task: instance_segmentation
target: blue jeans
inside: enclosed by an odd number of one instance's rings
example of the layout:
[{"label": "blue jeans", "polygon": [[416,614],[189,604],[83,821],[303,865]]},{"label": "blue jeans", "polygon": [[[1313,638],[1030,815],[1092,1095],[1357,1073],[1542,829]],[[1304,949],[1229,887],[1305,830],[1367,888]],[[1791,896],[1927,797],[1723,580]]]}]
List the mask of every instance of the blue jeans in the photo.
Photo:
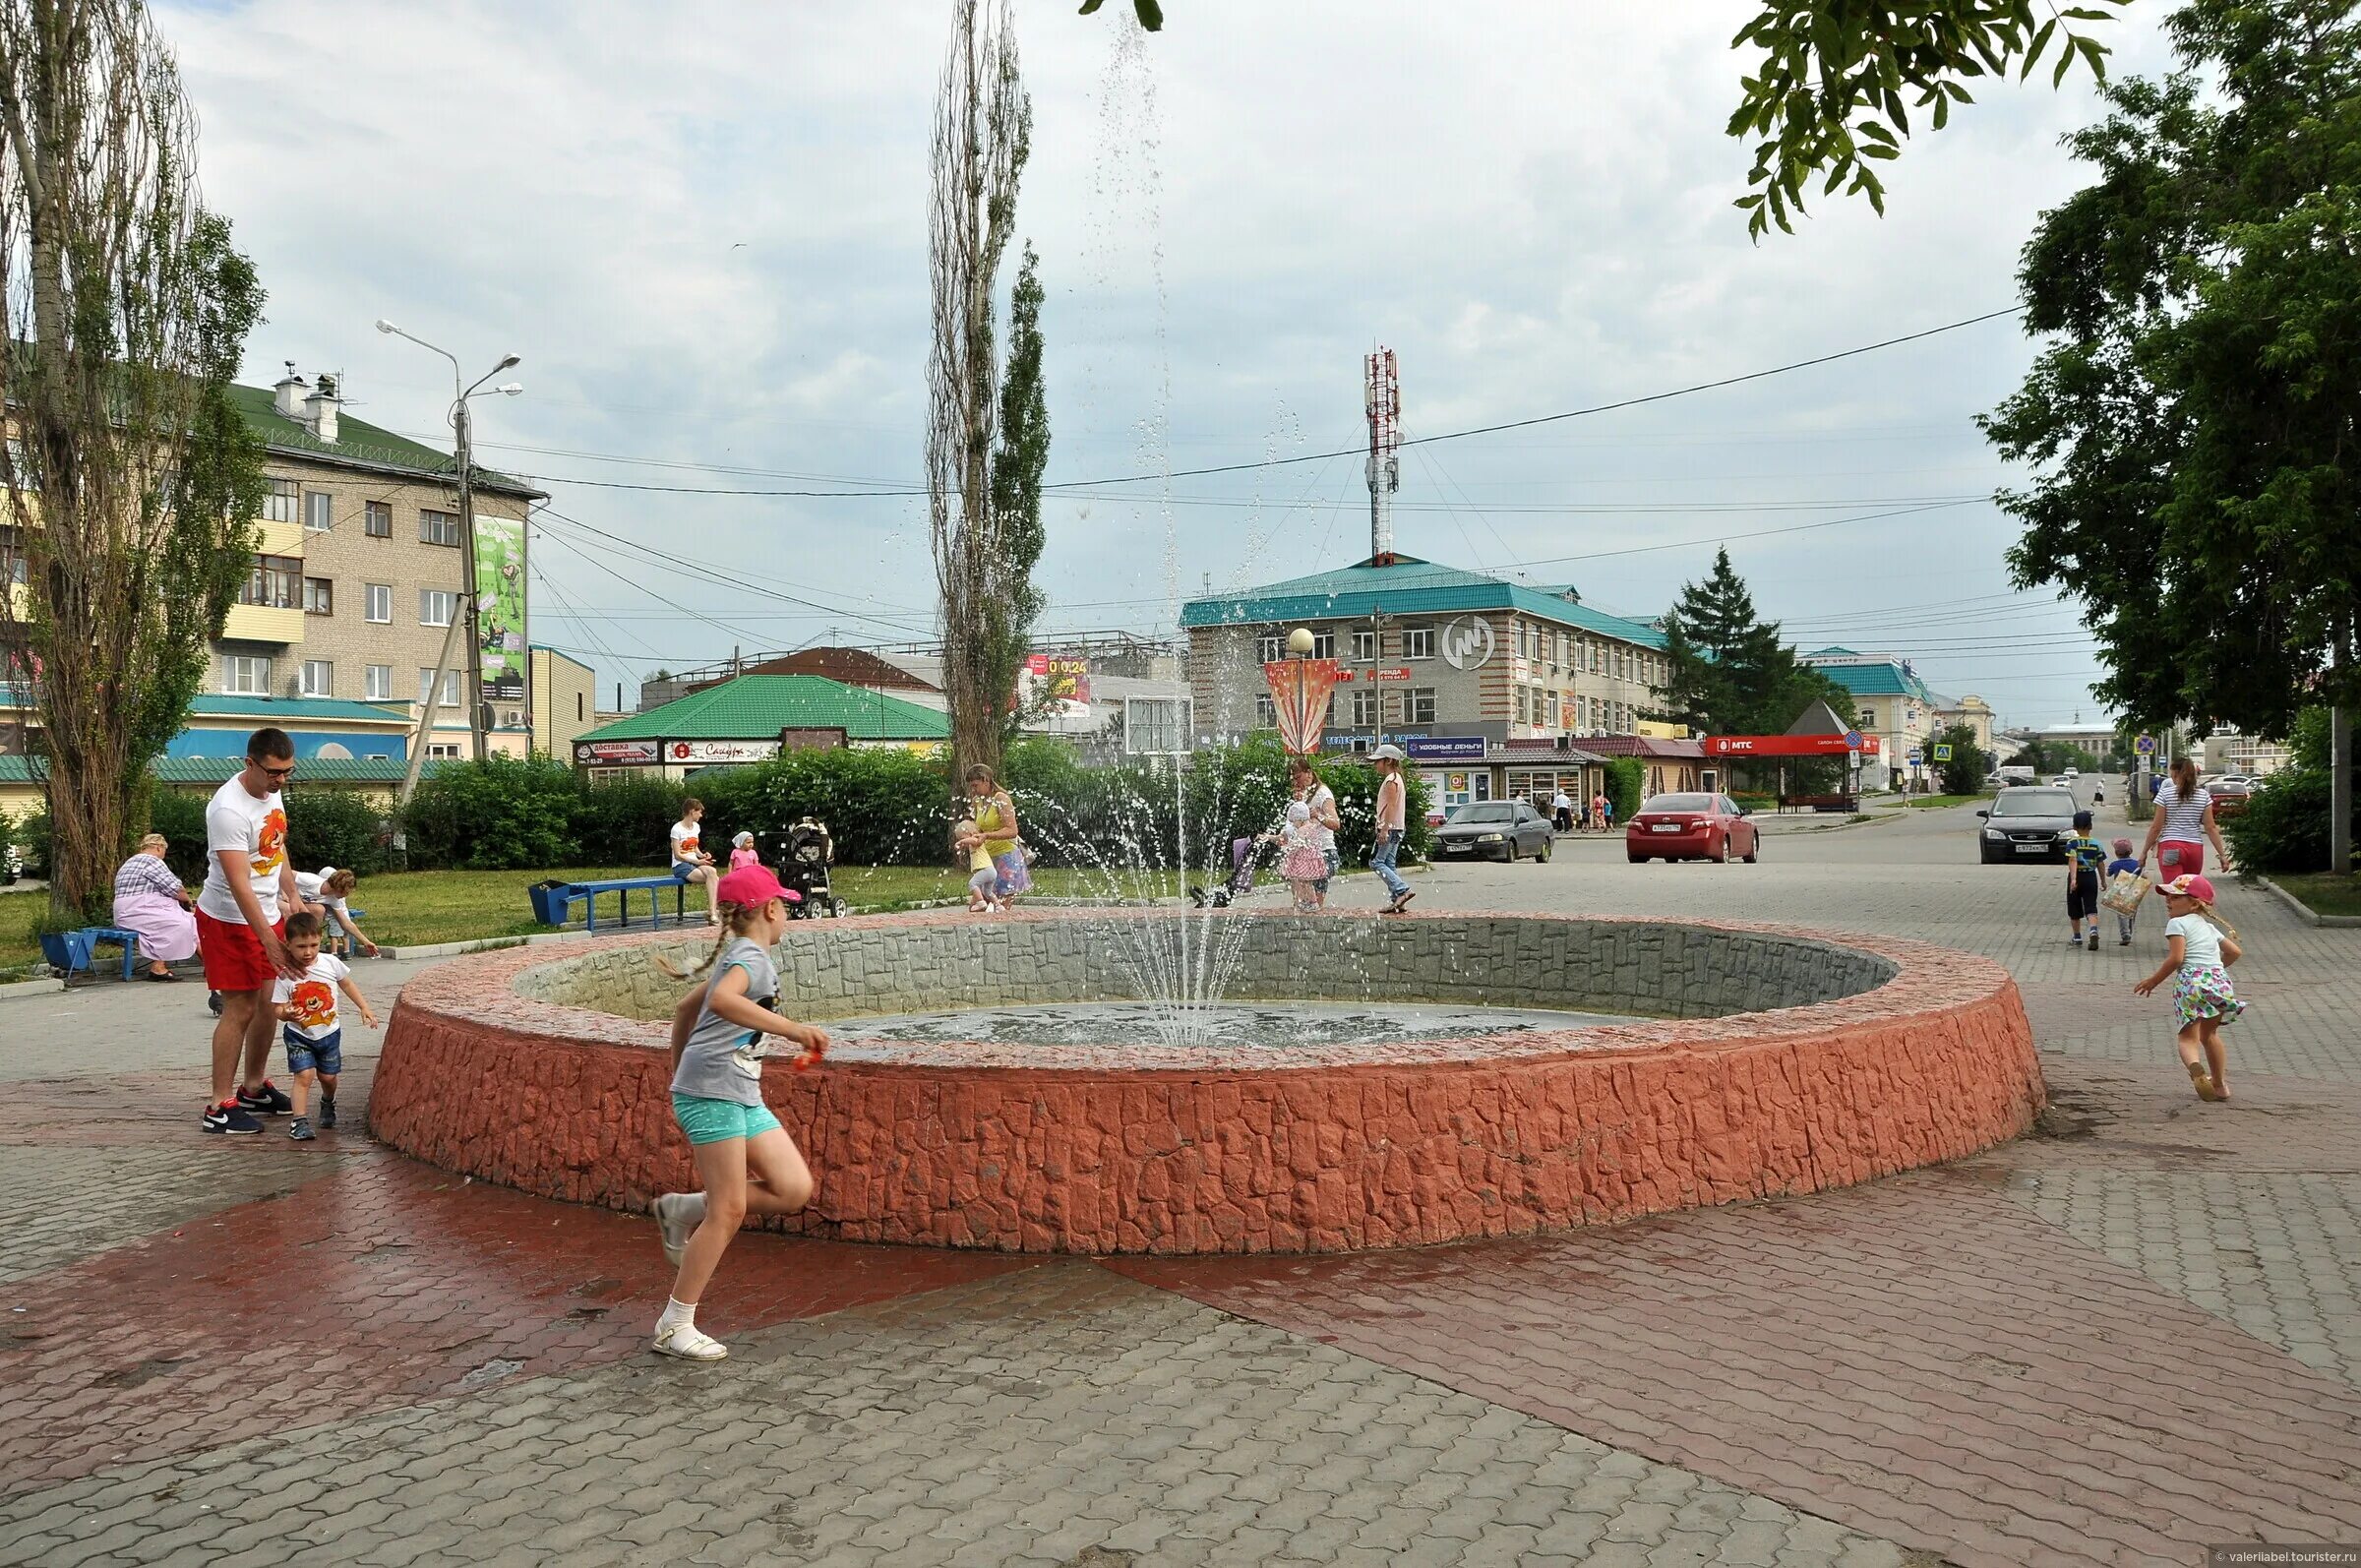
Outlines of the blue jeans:
[{"label": "blue jeans", "polygon": [[1393,897],[1398,898],[1410,891],[1409,886],[1395,867],[1404,836],[1400,830],[1388,830],[1377,831],[1370,864],[1373,870]]}]

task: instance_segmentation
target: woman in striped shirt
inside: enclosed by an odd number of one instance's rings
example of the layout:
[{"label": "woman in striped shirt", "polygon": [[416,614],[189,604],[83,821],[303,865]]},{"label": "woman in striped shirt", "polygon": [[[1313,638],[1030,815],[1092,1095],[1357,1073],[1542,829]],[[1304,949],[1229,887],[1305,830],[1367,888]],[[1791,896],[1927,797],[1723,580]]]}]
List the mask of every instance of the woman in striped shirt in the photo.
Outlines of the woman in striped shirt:
[{"label": "woman in striped shirt", "polygon": [[2194,758],[2184,755],[2172,761],[2169,777],[2157,791],[2154,810],[2141,858],[2143,871],[2152,856],[2157,860],[2159,880],[2164,881],[2204,872],[2204,846],[2209,839],[2213,846],[2219,871],[2231,871],[2229,857],[2213,813],[2210,794],[2198,783],[2198,769]]},{"label": "woman in striped shirt", "polygon": [[115,877],[112,925],[139,934],[141,954],[149,961],[144,979],[170,983],[178,979],[169,964],[190,958],[197,950],[196,927],[189,894],[163,859],[168,843],[161,834],[150,833],[139,850],[120,867]]}]

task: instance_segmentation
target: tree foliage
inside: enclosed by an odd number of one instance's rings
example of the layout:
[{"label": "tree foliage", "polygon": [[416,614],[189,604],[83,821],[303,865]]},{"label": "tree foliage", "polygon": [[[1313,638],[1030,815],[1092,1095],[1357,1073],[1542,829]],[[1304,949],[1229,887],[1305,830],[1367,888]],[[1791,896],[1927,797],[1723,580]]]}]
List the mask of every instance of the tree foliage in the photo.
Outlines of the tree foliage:
[{"label": "tree foliage", "polygon": [[0,252],[12,350],[0,356],[11,436],[0,455],[9,538],[25,561],[26,594],[0,593],[0,631],[17,678],[33,680],[52,811],[52,903],[63,913],[103,899],[147,789],[148,764],[178,731],[207,671],[209,649],[247,572],[262,489],[260,447],[227,392],[264,297],[251,265],[231,247],[229,225],[198,202],[193,124],[173,62],[137,0],[0,0]]},{"label": "tree foliage", "polygon": [[2361,412],[2361,34],[2351,0],[2196,0],[2167,23],[2183,68],[2164,81],[2130,80],[2107,90],[2108,119],[2068,139],[2099,178],[2042,218],[2023,254],[2020,279],[2029,331],[2053,336],[2020,389],[1982,423],[2006,456],[2038,465],[2032,484],[2000,500],[2027,527],[2009,559],[2020,586],[2061,585],[2088,605],[2107,673],[2093,694],[2146,728],[2187,719],[2202,736],[2217,723],[2282,736],[2305,704],[2361,699],[2351,648],[2361,598],[2361,500],[2353,450]]},{"label": "tree foliage", "polygon": [[1680,600],[1664,620],[1668,675],[1665,705],[1649,716],[1707,734],[1783,734],[1814,700],[1825,700],[1840,718],[1849,722],[1854,712],[1849,693],[1816,669],[1801,663],[1794,648],[1781,637],[1779,624],[1762,622],[1744,580],[1735,573],[1725,548],[1703,581],[1684,584]]},{"label": "tree foliage", "polygon": [[1951,758],[1935,763],[1943,792],[1952,795],[1971,795],[1980,793],[1991,770],[1991,757],[1976,742],[1976,733],[1972,725],[1962,723],[1952,725],[1934,737],[1935,744],[1950,745]]},{"label": "tree foliage", "polygon": [[[985,626],[985,679],[988,690],[1012,694],[1044,598],[1032,576],[1047,542],[1041,514],[1041,483],[1051,447],[1039,314],[1046,295],[1038,278],[1038,257],[1028,243],[1011,293],[1008,358],[1001,374],[999,440],[991,470],[993,527],[999,544],[988,564],[993,577],[981,605]],[[1002,744],[1014,737],[1022,715],[1011,705],[1002,723]]]}]

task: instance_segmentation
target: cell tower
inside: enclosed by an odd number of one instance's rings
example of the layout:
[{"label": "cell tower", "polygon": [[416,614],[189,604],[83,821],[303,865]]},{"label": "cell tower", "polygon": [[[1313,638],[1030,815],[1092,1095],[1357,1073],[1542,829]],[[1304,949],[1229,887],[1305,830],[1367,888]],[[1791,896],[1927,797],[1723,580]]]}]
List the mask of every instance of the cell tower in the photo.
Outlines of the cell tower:
[{"label": "cell tower", "polygon": [[1396,358],[1392,350],[1381,347],[1365,356],[1365,402],[1369,436],[1367,478],[1370,500],[1371,555],[1380,565],[1390,560],[1393,550],[1389,498],[1398,488],[1401,404]]}]

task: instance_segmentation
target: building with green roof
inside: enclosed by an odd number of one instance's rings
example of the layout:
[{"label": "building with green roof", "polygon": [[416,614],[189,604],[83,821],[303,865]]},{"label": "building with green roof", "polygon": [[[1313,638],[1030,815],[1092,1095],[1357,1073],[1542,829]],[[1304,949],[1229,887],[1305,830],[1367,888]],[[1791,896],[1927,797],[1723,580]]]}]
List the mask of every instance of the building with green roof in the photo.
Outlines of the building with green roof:
[{"label": "building with green roof", "polygon": [[1332,697],[1326,745],[1331,750],[1365,750],[1380,742],[1564,742],[1571,748],[1584,735],[1636,735],[1642,715],[1656,706],[1665,678],[1663,633],[1652,624],[1591,608],[1572,585],[1543,585],[1386,552],[1339,569],[1187,602],[1181,610],[1199,730],[1229,740],[1274,723],[1261,667],[1282,657],[1289,633],[1302,627],[1314,637],[1313,657],[1337,659],[1346,675]]},{"label": "building with green roof", "polygon": [[576,737],[573,751],[575,762],[597,775],[653,767],[676,779],[703,767],[760,761],[797,748],[902,748],[931,752],[948,739],[948,722],[943,712],[878,692],[812,675],[747,675],[711,686]]}]

